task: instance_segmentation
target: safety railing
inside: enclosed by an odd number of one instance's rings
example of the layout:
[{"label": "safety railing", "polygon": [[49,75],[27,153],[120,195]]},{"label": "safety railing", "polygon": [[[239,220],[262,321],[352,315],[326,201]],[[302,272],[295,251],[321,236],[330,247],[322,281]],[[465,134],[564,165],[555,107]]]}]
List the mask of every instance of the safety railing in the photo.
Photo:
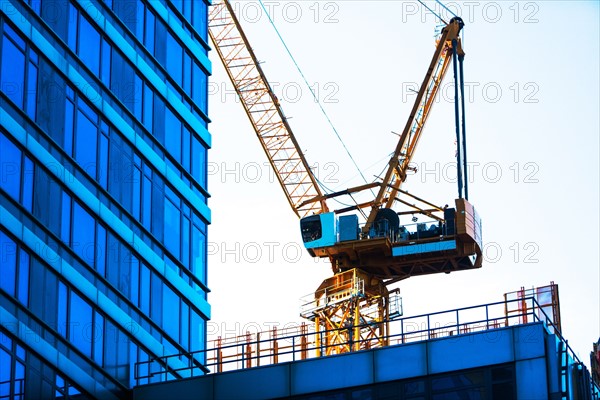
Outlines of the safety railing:
[{"label": "safety railing", "polygon": [[[313,358],[327,353],[323,338],[334,331],[315,332],[314,325],[303,324],[299,326],[282,330],[273,329],[265,332],[249,333],[239,336],[210,340],[206,350],[160,357],[137,363],[135,367],[135,377],[138,383],[166,380],[203,374],[198,367],[199,360],[212,372],[221,372]],[[414,316],[393,319],[382,323],[389,322],[389,334],[384,339],[363,347],[371,348],[415,342],[451,336],[455,336],[542,321],[548,326],[554,326],[552,321],[533,297],[525,299],[531,306],[527,308],[521,313],[506,314],[508,304],[524,299],[510,300]],[[188,366],[175,369],[169,366],[169,360],[175,358]],[[576,358],[571,349],[572,357]]]}]

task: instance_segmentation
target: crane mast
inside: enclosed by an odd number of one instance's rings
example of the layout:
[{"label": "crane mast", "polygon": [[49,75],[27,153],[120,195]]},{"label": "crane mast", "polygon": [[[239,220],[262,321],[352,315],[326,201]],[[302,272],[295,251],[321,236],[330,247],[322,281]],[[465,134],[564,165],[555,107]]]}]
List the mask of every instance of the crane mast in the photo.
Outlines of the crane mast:
[{"label": "crane mast", "polygon": [[329,212],[324,200],[307,203],[307,199],[322,197],[322,194],[315,177],[302,152],[290,127],[277,98],[269,84],[259,63],[244,33],[229,1],[215,0],[210,8],[209,19],[209,33],[215,48],[243,105],[245,111],[264,150],[290,205],[298,217]]}]

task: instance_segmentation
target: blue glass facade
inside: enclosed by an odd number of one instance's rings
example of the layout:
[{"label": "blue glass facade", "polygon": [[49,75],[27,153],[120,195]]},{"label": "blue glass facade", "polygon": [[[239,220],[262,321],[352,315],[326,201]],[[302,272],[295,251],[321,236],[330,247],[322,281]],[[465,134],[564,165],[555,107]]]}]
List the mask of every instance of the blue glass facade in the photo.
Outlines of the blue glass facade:
[{"label": "blue glass facade", "polygon": [[[69,397],[75,395],[108,398],[124,397],[135,381],[134,363],[158,356],[204,349],[205,328],[211,312],[207,301],[206,236],[211,214],[207,202],[207,151],[212,141],[207,129],[207,78],[212,69],[207,56],[207,2],[200,0],[2,0],[0,16],[0,399]],[[172,361],[171,369],[196,364],[193,374],[203,374],[203,359]],[[180,375],[156,375],[153,381],[167,380]]]}]

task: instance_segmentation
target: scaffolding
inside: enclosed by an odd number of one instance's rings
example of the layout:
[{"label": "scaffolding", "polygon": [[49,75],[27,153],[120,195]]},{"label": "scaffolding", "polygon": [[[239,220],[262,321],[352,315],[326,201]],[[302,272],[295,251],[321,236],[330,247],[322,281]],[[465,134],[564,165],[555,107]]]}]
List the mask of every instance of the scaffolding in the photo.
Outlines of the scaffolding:
[{"label": "scaffolding", "polygon": [[383,281],[358,269],[352,269],[325,279],[314,294],[305,297],[302,301],[300,316],[314,323],[316,333],[323,332],[322,336],[317,334],[316,352],[317,356],[337,354],[379,347],[388,346],[389,324],[391,318],[401,315],[401,301],[398,290],[389,291]]}]

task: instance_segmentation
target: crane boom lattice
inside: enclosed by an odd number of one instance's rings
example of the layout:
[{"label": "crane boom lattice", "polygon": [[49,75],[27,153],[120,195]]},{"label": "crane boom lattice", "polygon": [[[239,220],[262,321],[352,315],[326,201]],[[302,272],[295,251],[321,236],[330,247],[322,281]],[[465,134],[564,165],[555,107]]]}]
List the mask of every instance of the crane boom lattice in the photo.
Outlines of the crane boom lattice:
[{"label": "crane boom lattice", "polygon": [[209,33],[215,48],[240,99],[282,188],[294,212],[301,218],[308,215],[317,214],[328,211],[325,201],[306,203],[306,200],[323,195],[288,123],[277,98],[269,84],[257,59],[233,11],[231,4],[224,0],[215,0],[210,10],[209,21]]}]

